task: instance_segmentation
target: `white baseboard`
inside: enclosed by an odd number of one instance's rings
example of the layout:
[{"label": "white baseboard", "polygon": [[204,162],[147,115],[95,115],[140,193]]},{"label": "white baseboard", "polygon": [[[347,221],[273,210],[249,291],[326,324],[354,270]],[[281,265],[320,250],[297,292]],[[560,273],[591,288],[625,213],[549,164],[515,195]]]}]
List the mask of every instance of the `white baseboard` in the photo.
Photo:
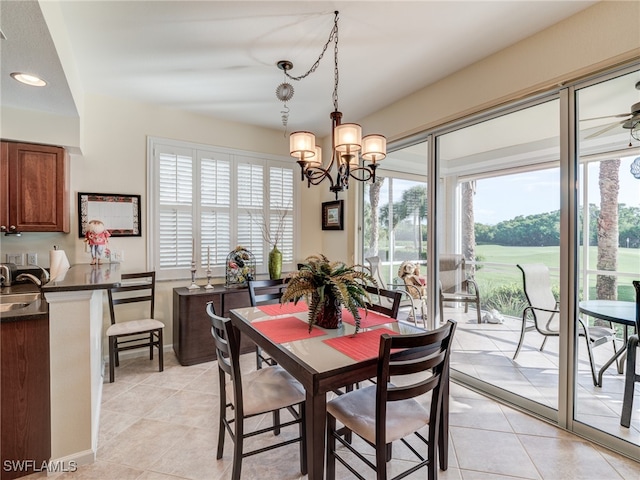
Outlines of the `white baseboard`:
[{"label": "white baseboard", "polygon": [[64,457],[50,460],[48,465],[47,476],[51,476],[58,475],[65,472],[75,472],[78,466],[91,464],[91,463],[95,462],[96,456],[96,451],[92,450],[86,450],[84,451],[78,452]]}]

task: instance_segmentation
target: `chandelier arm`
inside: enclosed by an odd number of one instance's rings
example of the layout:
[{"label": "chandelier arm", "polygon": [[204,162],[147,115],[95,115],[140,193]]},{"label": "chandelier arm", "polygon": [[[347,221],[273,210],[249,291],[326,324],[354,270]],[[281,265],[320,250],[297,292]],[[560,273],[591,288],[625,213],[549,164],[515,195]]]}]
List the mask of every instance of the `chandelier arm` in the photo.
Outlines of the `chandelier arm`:
[{"label": "chandelier arm", "polygon": [[308,181],[308,185],[317,185],[326,179],[328,179],[330,183],[330,188],[334,188],[334,181],[330,174],[330,170],[326,170],[321,168],[315,167],[310,167],[305,171],[305,175]]},{"label": "chandelier arm", "polygon": [[[372,178],[373,173],[369,168],[365,167],[358,167],[356,168],[352,168],[350,171],[350,176],[356,180],[365,182]],[[360,177],[356,176],[355,173],[360,171],[365,173],[362,177]]]},{"label": "chandelier arm", "polygon": [[329,37],[322,50],[318,58],[315,62],[310,68],[307,72],[299,76],[293,76],[288,73],[287,70],[284,70],[284,74],[289,78],[296,81],[302,80],[312,73],[318,68],[319,64],[325,53],[329,45],[334,41],[336,45],[335,48],[337,50],[338,17],[339,12],[335,10],[334,25],[331,31]]}]

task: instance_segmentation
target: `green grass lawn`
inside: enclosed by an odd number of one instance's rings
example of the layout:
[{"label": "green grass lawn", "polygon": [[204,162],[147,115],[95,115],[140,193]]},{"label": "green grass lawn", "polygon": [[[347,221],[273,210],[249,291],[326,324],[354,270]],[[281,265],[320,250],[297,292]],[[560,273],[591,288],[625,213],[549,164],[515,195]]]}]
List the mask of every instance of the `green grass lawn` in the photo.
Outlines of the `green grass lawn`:
[{"label": "green grass lawn", "polygon": [[[521,288],[522,282],[522,275],[516,265],[520,263],[543,263],[551,269],[553,282],[557,284],[557,275],[560,255],[558,247],[514,247],[494,245],[477,245],[476,253],[482,263],[491,263],[502,264],[501,266],[481,265],[475,276],[482,290],[487,291],[503,285],[512,285],[516,288]],[[631,274],[640,280],[640,249],[619,248],[618,253],[618,272]],[[618,299],[623,300],[633,301],[635,297],[630,277],[624,277],[618,280]],[[589,247],[589,264],[593,270],[597,262],[597,247]],[[595,291],[596,276],[592,275],[590,279],[590,298],[596,298]],[[384,264],[381,268],[385,279],[388,278],[390,266]],[[392,277],[396,276],[396,270],[400,262],[393,266]]]},{"label": "green grass lawn", "polygon": [[[508,264],[508,266],[496,267],[489,265],[481,266],[476,275],[477,281],[486,287],[504,284],[515,283],[521,284],[522,280],[521,272],[517,269],[516,264],[523,263],[542,263],[548,266],[552,271],[553,276],[559,265],[559,247],[513,247],[493,245],[478,245],[475,251],[481,262]],[[640,279],[640,249],[619,248],[618,253],[618,272],[634,274]],[[619,279],[618,295],[619,299],[631,301],[635,298],[630,278]],[[590,268],[594,269],[597,262],[597,246],[589,247],[589,262]],[[595,298],[595,290],[596,275],[590,277],[590,297]],[[557,284],[557,276],[553,279]]]}]

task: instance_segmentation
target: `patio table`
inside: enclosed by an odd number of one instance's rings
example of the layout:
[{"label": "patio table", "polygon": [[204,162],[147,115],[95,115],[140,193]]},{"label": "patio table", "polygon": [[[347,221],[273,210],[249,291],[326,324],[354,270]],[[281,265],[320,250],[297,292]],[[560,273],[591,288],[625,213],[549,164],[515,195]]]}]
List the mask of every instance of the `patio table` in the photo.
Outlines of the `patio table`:
[{"label": "patio table", "polygon": [[[339,329],[324,329],[314,327],[312,336],[308,334],[307,320],[308,312],[287,312],[279,315],[265,312],[256,306],[229,310],[233,326],[256,343],[304,386],[306,395],[308,480],[322,480],[324,476],[326,402],[326,393],[375,377],[379,342],[372,342],[370,336],[391,331],[400,334],[416,333],[424,330],[389,318],[387,323],[378,323],[359,330],[367,335],[354,336],[355,326],[345,321]],[[448,463],[448,371],[445,384],[438,446],[441,470],[447,470]],[[272,320],[288,323],[287,331],[295,332],[295,325],[291,325],[292,317],[297,318],[304,327],[302,333],[291,333],[281,344],[273,339],[277,337],[283,338],[282,332],[275,333],[267,324]],[[363,343],[353,352],[344,349],[344,343],[352,340]],[[365,344],[374,345],[370,355],[365,355]]]},{"label": "patio table", "polygon": [[[636,302],[609,300],[590,300],[579,302],[579,311],[588,316],[623,325],[625,333],[625,340],[623,345],[601,368],[598,373],[598,382],[597,386],[602,386],[602,376],[612,363],[622,356],[627,349],[628,331],[629,326],[635,327],[636,309]],[[622,374],[622,361],[618,366],[618,372]]]}]

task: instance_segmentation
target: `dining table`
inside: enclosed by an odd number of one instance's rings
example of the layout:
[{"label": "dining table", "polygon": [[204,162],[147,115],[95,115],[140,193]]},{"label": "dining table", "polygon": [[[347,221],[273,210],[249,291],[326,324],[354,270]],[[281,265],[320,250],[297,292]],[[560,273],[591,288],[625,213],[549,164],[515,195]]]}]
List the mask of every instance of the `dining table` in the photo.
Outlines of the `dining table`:
[{"label": "dining table", "polygon": [[[624,344],[600,369],[598,373],[598,382],[597,386],[602,386],[602,378],[605,371],[626,352],[629,327],[636,327],[636,303],[629,301],[607,300],[587,300],[579,302],[579,309],[582,314],[595,318],[606,321],[619,324],[624,326]],[[623,374],[623,362],[618,362],[618,373]]]},{"label": "dining table", "polygon": [[[343,310],[343,321],[341,327],[334,329],[325,329],[315,326],[309,331],[307,305],[300,302],[231,309],[229,313],[232,324],[242,335],[246,335],[303,385],[306,393],[305,405],[307,418],[306,427],[308,474],[308,480],[322,480],[324,475],[326,413],[327,393],[342,392],[346,388],[376,377],[378,352],[380,337],[383,333],[396,334],[409,334],[425,331],[417,327],[372,311],[362,312],[360,332],[355,333],[355,321],[350,312]],[[447,369],[443,391],[443,402],[441,411],[438,446],[440,468],[446,471],[448,464],[448,389],[449,376]]]}]

